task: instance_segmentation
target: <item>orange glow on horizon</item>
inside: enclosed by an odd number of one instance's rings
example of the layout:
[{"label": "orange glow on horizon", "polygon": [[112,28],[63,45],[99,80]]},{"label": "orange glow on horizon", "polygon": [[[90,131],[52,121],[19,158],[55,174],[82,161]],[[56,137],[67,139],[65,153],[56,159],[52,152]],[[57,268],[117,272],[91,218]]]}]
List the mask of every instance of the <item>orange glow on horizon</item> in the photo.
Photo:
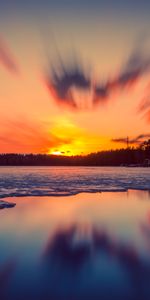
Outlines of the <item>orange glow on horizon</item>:
[{"label": "orange glow on horizon", "polygon": [[[51,155],[71,156],[82,155],[86,155],[91,153],[98,152],[104,150],[116,149],[116,148],[116,143],[112,142],[110,137],[100,136],[93,133],[89,133],[88,131],[83,130],[74,123],[73,122],[73,121],[66,117],[60,117],[55,119],[54,124],[50,131],[50,133],[56,137],[60,143],[60,145],[58,141],[58,145],[55,146],[48,149],[47,153]],[[119,143],[118,142],[117,146],[121,148],[123,146]]]}]

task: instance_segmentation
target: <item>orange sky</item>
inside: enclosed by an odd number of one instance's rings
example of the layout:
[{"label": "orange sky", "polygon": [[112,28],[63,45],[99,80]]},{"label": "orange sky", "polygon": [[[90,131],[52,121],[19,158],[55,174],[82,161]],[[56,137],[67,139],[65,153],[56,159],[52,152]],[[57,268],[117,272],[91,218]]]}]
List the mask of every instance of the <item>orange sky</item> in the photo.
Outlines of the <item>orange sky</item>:
[{"label": "orange sky", "polygon": [[[111,17],[106,27],[106,20],[103,19],[99,20],[98,16],[89,19],[89,30],[87,30],[87,17],[80,25],[80,31],[74,20],[61,19],[57,15],[52,27],[48,18],[43,21],[38,22],[33,19],[29,20],[25,16],[20,21],[20,13],[14,18],[13,16],[1,21],[2,29],[0,41],[0,118],[1,122],[0,131],[0,152],[39,153],[52,153],[69,155],[78,154],[85,154],[111,148],[119,148],[125,145],[123,144],[112,142],[111,139],[129,136],[131,138],[141,134],[146,134],[150,133],[150,125],[145,116],[145,112],[139,113],[138,108],[143,98],[148,96],[149,88],[147,88],[150,77],[149,73],[141,77],[136,84],[131,87],[120,90],[116,90],[110,94],[108,101],[103,105],[99,105],[94,108],[80,109],[76,111],[57,103],[45,84],[44,77],[44,73],[48,64],[57,60],[57,46],[63,58],[74,51],[79,54],[87,68],[91,68],[97,81],[115,77],[133,49],[141,26],[140,22],[134,24],[130,21],[125,24],[118,19],[118,24],[120,21],[120,29]],[[83,93],[82,100],[87,99],[88,95]],[[54,27],[56,44],[54,38],[51,32]],[[146,26],[148,21],[144,21]],[[74,96],[78,97],[78,93]]]}]

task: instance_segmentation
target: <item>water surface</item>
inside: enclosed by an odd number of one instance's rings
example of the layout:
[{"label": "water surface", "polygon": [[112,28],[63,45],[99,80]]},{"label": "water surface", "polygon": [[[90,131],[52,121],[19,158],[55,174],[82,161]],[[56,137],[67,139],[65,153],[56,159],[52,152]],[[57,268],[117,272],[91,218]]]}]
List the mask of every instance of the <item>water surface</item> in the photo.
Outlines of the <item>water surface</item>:
[{"label": "water surface", "polygon": [[58,197],[26,197],[8,198],[7,201],[12,201],[16,203],[15,208],[6,209],[0,211],[0,300],[49,300],[72,300],[97,299],[110,300],[150,300],[150,193],[147,191],[138,191],[130,190],[126,192],[83,193],[77,195]]}]

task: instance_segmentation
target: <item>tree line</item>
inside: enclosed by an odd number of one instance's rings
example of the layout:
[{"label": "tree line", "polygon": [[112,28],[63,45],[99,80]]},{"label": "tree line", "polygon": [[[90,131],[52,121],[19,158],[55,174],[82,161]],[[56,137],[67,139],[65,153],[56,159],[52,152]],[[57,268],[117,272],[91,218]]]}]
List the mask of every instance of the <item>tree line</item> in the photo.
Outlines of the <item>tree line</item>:
[{"label": "tree line", "polygon": [[114,150],[101,151],[96,153],[92,153],[84,156],[63,156],[44,154],[22,154],[8,153],[0,154],[0,166],[133,166],[150,166],[150,140],[146,141],[138,147],[134,148],[135,147],[130,147]]}]

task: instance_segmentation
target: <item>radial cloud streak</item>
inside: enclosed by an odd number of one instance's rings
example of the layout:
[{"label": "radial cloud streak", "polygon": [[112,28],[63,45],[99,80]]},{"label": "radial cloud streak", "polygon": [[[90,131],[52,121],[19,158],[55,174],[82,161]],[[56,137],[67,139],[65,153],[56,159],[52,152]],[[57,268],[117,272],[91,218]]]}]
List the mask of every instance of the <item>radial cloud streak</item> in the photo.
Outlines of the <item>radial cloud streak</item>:
[{"label": "radial cloud streak", "polygon": [[17,63],[16,60],[8,47],[5,42],[1,39],[0,40],[0,63],[5,69],[11,73],[17,75],[15,74],[19,73],[19,68]]},{"label": "radial cloud streak", "polygon": [[[150,72],[150,55],[144,51],[139,47],[130,54],[127,60],[123,65],[118,72],[118,75],[109,76],[107,81],[97,80],[93,74],[95,74],[85,70],[80,60],[80,64],[69,60],[64,63],[62,59],[58,59],[59,64],[54,65],[53,63],[52,67],[48,68],[48,72],[46,72],[46,83],[55,101],[59,104],[64,104],[71,108],[75,108],[76,110],[80,110],[81,106],[74,96],[73,89],[77,90],[79,92],[78,96],[80,99],[80,91],[85,92],[84,100],[85,104],[81,107],[86,108],[87,97],[86,92],[89,91],[91,99],[91,103],[90,108],[98,104],[106,103],[110,99],[113,92],[117,90],[120,94],[123,89],[127,88],[131,89],[134,84],[143,77]],[[102,77],[101,74],[97,77]]]}]

